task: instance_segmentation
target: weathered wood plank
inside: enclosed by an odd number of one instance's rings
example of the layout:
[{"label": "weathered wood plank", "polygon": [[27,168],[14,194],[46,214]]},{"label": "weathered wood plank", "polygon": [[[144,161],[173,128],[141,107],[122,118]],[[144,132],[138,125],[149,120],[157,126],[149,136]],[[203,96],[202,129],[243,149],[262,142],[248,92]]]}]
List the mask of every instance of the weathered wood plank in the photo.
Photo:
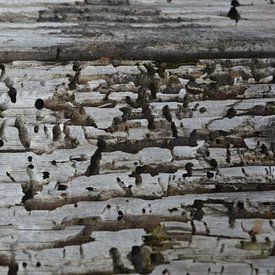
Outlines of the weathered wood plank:
[{"label": "weathered wood plank", "polygon": [[191,273],[211,274],[216,272],[232,274],[238,269],[244,272],[273,272],[275,216],[274,211],[274,178],[275,174],[274,157],[274,59],[236,60],[202,60],[188,64],[155,63],[151,61],[121,61],[117,64],[109,64],[108,60],[63,63],[30,61],[17,61],[1,65],[2,74],[0,85],[1,105],[0,132],[0,246],[0,266],[8,266],[10,273],[18,269],[17,274],[80,274],[163,273],[181,274],[181,270]]},{"label": "weathered wood plank", "polygon": [[119,2],[105,1],[65,1],[29,1],[22,3],[12,1],[8,3],[4,1],[0,3],[1,9],[1,17],[0,32],[3,39],[1,43],[0,60],[4,61],[17,60],[73,60],[77,59],[88,60],[104,57],[119,59],[127,58],[136,59],[150,59],[176,61],[180,59],[205,58],[244,57],[274,57],[275,20],[273,15],[275,6],[266,1],[241,1],[241,6],[237,8],[241,16],[241,20],[237,25],[227,17],[230,7],[230,1],[226,0],[221,1],[197,0],[188,1],[174,0],[170,2],[164,1],[123,1]]}]

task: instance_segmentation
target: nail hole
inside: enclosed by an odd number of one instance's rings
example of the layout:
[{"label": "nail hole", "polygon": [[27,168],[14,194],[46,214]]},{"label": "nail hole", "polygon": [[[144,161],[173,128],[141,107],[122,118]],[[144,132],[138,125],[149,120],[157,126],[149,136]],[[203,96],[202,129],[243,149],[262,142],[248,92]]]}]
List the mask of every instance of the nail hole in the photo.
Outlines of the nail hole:
[{"label": "nail hole", "polygon": [[39,126],[37,125],[35,125],[33,131],[34,129],[34,133],[38,133],[39,131]]},{"label": "nail hole", "polygon": [[43,109],[44,105],[44,101],[41,99],[37,99],[35,103],[35,107],[39,110]]},{"label": "nail hole", "polygon": [[45,179],[49,178],[49,172],[43,172],[43,179]]},{"label": "nail hole", "polygon": [[59,184],[57,190],[60,191],[64,191],[69,187],[63,184]]}]

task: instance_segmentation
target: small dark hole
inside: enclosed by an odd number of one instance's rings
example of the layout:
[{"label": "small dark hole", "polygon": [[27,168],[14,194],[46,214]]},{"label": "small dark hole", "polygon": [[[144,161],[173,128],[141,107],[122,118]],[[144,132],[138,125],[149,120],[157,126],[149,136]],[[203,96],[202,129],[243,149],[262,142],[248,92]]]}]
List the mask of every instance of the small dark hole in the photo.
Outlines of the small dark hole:
[{"label": "small dark hole", "polygon": [[107,206],[107,209],[110,209],[111,207],[111,205],[109,203]]},{"label": "small dark hole", "polygon": [[143,207],[142,212],[142,213],[146,213],[146,211]]},{"label": "small dark hole", "polygon": [[43,172],[43,179],[45,179],[49,178],[49,172]]},{"label": "small dark hole", "polygon": [[77,208],[78,206],[77,202],[76,204],[75,202],[74,207]]},{"label": "small dark hole", "polygon": [[31,169],[34,169],[34,166],[31,164],[27,166]]},{"label": "small dark hole", "polygon": [[32,162],[32,156],[28,156],[28,161],[31,162]]},{"label": "small dark hole", "polygon": [[211,159],[209,162],[209,163],[212,167],[217,168],[218,166],[218,164],[216,160],[215,159]]},{"label": "small dark hole", "polygon": [[64,191],[69,187],[67,185],[59,184],[57,190],[60,191]]},{"label": "small dark hole", "polygon": [[50,163],[55,166],[56,166],[57,162],[54,160]]},{"label": "small dark hole", "polygon": [[34,133],[38,133],[39,131],[39,127],[40,126],[36,125],[34,127]]},{"label": "small dark hole", "polygon": [[12,103],[16,103],[16,99],[17,93],[16,89],[13,87],[12,86],[8,92],[8,94],[10,98]]},{"label": "small dark hole", "polygon": [[213,173],[209,171],[207,171],[207,178],[210,179],[214,177],[214,173]]},{"label": "small dark hole", "polygon": [[39,262],[37,262],[36,265],[37,267],[41,267],[41,263]]},{"label": "small dark hole", "polygon": [[27,265],[26,261],[25,263],[24,261],[22,264],[23,267],[26,267]]},{"label": "small dark hole", "polygon": [[3,147],[4,143],[1,139],[0,142],[0,147]]},{"label": "small dark hole", "polygon": [[231,119],[237,114],[236,109],[235,111],[234,107],[232,107],[228,109],[227,113],[227,117]]},{"label": "small dark hole", "polygon": [[200,113],[203,113],[207,111],[208,110],[204,107],[201,107],[199,110]]},{"label": "small dark hole", "polygon": [[94,189],[93,187],[86,187],[86,190],[91,191],[95,190]]},{"label": "small dark hole", "polygon": [[41,99],[37,99],[35,103],[35,107],[39,110],[43,109],[44,105],[44,101]]}]

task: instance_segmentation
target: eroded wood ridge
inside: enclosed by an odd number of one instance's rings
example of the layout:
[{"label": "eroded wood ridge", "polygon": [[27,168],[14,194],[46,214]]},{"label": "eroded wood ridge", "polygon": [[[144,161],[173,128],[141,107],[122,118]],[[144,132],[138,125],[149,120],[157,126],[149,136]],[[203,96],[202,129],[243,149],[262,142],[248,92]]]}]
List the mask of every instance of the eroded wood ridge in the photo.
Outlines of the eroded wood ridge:
[{"label": "eroded wood ridge", "polygon": [[274,262],[275,220],[274,203],[275,99],[275,59],[202,60],[191,63],[158,63],[150,61],[123,61],[106,59],[90,62],[48,63],[29,61],[17,61],[1,64],[0,91],[1,96],[0,159],[0,216],[1,244],[0,259],[1,271],[16,274],[121,274],[125,273],[184,274],[274,274]]},{"label": "eroded wood ridge", "polygon": [[0,25],[1,42],[0,60],[4,61],[25,60],[61,61],[80,60],[92,60],[105,57],[120,59],[147,59],[163,61],[176,61],[180,59],[217,58],[275,57],[275,21],[274,17],[275,7],[270,1],[258,1],[242,0],[237,8],[241,18],[237,24],[227,16],[230,9],[230,0],[176,0],[168,1],[164,0],[94,1],[74,1],[70,0],[50,1],[33,0],[23,1],[8,1],[0,0],[0,7],[1,20]]}]

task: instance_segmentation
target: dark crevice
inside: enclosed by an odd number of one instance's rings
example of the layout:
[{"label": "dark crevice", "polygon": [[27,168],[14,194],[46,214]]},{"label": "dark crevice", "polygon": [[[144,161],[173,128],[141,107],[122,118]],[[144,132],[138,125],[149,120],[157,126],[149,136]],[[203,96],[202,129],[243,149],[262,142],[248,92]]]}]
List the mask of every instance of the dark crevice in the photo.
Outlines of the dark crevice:
[{"label": "dark crevice", "polygon": [[16,263],[11,263],[9,266],[8,275],[17,275],[18,271],[18,264]]},{"label": "dark crevice", "polygon": [[92,156],[90,160],[90,164],[87,169],[85,173],[86,176],[88,177],[92,175],[96,175],[99,174],[100,166],[100,161],[102,156],[101,151],[100,149],[97,149],[95,153]]}]

